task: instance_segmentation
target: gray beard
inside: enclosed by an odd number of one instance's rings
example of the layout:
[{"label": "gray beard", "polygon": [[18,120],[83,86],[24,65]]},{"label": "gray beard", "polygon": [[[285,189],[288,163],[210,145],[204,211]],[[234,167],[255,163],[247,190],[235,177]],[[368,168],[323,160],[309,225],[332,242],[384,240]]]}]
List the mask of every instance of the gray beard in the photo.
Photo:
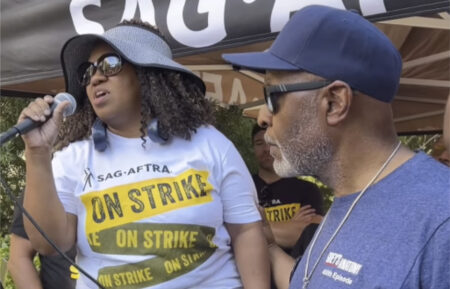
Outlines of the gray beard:
[{"label": "gray beard", "polygon": [[282,177],[311,176],[320,176],[326,165],[330,163],[333,153],[333,146],[331,140],[321,131],[319,126],[315,123],[311,123],[314,118],[309,113],[305,113],[302,119],[295,124],[287,134],[292,137],[282,144],[277,142],[281,155],[281,160],[274,160],[274,169],[277,174]]},{"label": "gray beard", "polygon": [[282,160],[275,160],[274,165],[274,169],[277,174],[282,177],[311,176],[320,176],[325,165],[331,160],[332,154],[332,147],[330,143],[322,139],[320,143],[316,142],[314,146],[311,146],[305,149],[300,149],[296,146],[287,145],[282,147],[280,145],[280,149]]}]

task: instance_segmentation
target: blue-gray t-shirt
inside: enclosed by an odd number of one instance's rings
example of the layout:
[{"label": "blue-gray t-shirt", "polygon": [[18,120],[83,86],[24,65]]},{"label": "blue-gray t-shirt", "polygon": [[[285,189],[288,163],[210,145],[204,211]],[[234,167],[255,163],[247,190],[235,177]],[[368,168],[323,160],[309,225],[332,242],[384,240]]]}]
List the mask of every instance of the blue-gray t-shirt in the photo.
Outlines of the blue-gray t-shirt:
[{"label": "blue-gray t-shirt", "polygon": [[[418,288],[443,289],[450,289],[450,169],[421,152],[380,181],[369,188],[357,204],[346,222],[320,260],[311,278],[308,289],[338,289],[342,288],[375,289],[414,289]],[[335,199],[328,217],[312,251],[308,273],[310,273],[320,253],[341,221],[357,195],[354,194]],[[309,246],[291,279],[290,289],[301,289]]]}]

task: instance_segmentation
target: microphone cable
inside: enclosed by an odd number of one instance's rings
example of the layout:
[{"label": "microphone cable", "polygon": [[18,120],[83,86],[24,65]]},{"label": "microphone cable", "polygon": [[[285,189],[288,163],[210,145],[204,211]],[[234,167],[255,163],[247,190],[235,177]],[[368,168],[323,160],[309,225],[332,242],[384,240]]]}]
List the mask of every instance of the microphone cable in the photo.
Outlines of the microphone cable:
[{"label": "microphone cable", "polygon": [[72,265],[75,267],[83,274],[93,282],[101,289],[106,289],[94,278],[83,269],[70,258],[60,249],[57,246],[47,235],[27,211],[23,206],[23,205],[19,203],[9,187],[0,174],[0,181],[6,192],[8,196],[13,202],[20,210],[29,220],[33,225],[46,240],[58,253],[60,255]]}]

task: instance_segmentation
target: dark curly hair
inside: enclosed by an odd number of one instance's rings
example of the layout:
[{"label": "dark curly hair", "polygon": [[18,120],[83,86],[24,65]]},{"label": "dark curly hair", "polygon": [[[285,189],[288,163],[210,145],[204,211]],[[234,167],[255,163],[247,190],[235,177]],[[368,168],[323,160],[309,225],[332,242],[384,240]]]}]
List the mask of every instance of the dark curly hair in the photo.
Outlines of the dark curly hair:
[{"label": "dark curly hair", "polygon": [[[166,69],[134,66],[141,85],[141,136],[144,146],[147,132],[147,126],[152,118],[157,118],[159,122],[159,132],[164,136],[169,137],[176,136],[186,139],[190,139],[192,133],[195,133],[197,128],[203,125],[214,123],[214,103],[205,97],[203,90],[198,80],[188,74]],[[97,116],[88,100],[84,99],[79,110],[73,115],[66,118],[59,132],[58,139],[55,148],[57,150],[61,149],[72,142],[88,138],[91,133],[91,128]],[[131,25],[144,28],[160,36],[164,39],[156,28],[147,23],[135,19],[128,21],[124,21],[118,25]]]}]

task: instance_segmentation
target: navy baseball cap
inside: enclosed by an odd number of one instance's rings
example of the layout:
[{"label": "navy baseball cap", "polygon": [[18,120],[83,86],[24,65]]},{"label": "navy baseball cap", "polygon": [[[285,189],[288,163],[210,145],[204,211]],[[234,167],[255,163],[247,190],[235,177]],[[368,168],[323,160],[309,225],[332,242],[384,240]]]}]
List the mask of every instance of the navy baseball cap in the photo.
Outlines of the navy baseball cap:
[{"label": "navy baseball cap", "polygon": [[383,102],[391,102],[397,92],[402,68],[402,62],[401,55],[385,34],[364,18],[356,13],[325,6],[312,5],[305,7],[294,14],[276,38],[269,50],[262,52],[227,54],[222,55],[224,59],[236,66],[258,71],[274,70],[293,71],[305,71],[330,80],[340,80],[349,84],[352,88]]}]

